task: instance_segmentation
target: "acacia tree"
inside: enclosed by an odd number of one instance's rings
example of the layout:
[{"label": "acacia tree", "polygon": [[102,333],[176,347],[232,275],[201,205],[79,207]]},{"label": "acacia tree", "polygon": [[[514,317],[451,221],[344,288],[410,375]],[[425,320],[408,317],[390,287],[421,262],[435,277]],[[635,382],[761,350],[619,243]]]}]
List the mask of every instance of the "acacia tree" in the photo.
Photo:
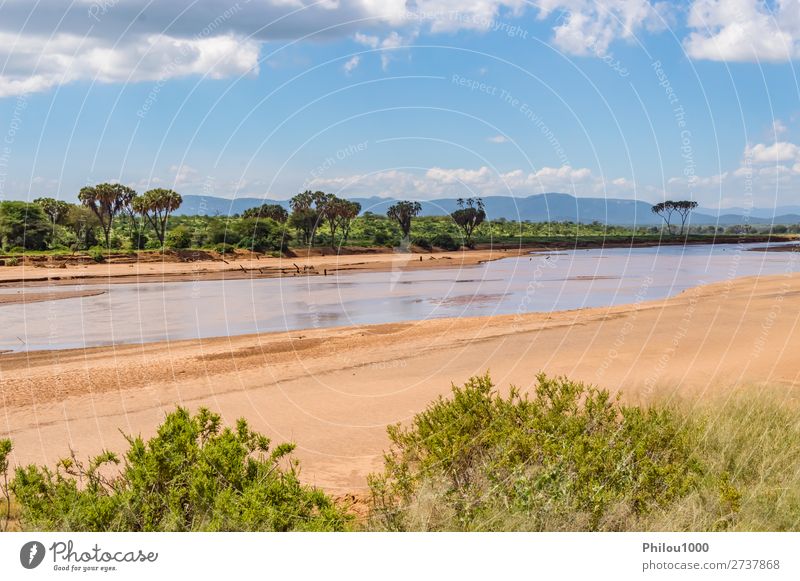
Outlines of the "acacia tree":
[{"label": "acacia tree", "polygon": [[129,205],[136,196],[136,192],[132,188],[119,184],[102,183],[95,186],[82,188],[78,196],[81,203],[91,209],[99,221],[104,234],[106,248],[110,248],[110,234],[114,218],[125,208]]},{"label": "acacia tree", "polygon": [[270,218],[280,223],[285,223],[289,216],[287,210],[279,204],[263,204],[263,205],[245,210],[242,214],[242,218],[246,219],[263,218]]},{"label": "acacia tree", "polygon": [[694,209],[698,207],[698,202],[687,200],[682,201],[674,202],[674,208],[680,216],[681,220],[681,225],[679,234],[682,234],[684,229],[685,224],[689,216]]},{"label": "acacia tree", "polygon": [[672,234],[671,225],[670,223],[672,215],[676,210],[676,203],[668,199],[667,201],[656,204],[651,207],[651,212],[661,217],[666,224],[669,234]]},{"label": "acacia tree", "polygon": [[331,246],[336,245],[336,235],[337,231],[341,232],[340,244],[346,243],[352,220],[360,214],[361,206],[359,203],[340,198],[333,194],[327,194],[321,209],[321,215],[323,219],[327,221],[331,234]]},{"label": "acacia tree", "polygon": [[147,220],[154,230],[162,247],[164,246],[166,227],[170,214],[179,208],[182,202],[182,197],[175,191],[168,189],[157,188],[145,192],[141,197],[137,197],[133,200],[134,210],[140,214]]},{"label": "acacia tree", "polygon": [[403,201],[399,201],[388,208],[387,215],[390,219],[397,221],[402,232],[404,241],[408,243],[411,229],[412,219],[421,213],[422,207],[419,202]]},{"label": "acacia tree", "polygon": [[359,214],[361,210],[361,205],[360,203],[347,200],[341,200],[339,206],[339,210],[337,214],[336,220],[342,233],[342,244],[346,244],[349,237],[352,222]]},{"label": "acacia tree", "polygon": [[485,206],[481,198],[468,198],[465,200],[461,198],[456,200],[459,208],[450,215],[455,224],[464,232],[467,247],[472,247],[472,236],[476,228],[485,221],[486,215],[485,210]]}]

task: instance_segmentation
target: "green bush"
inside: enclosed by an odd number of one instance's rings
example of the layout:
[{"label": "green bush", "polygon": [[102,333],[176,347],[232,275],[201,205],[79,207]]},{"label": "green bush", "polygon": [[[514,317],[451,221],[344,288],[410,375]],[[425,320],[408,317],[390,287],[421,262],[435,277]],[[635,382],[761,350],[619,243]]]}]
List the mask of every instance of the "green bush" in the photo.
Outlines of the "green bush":
[{"label": "green bush", "polygon": [[0,511],[1,520],[0,521],[0,530],[4,532],[8,529],[8,522],[11,515],[11,492],[7,481],[7,477],[9,466],[9,457],[12,450],[12,444],[10,440],[6,439],[0,439],[0,501],[3,505]]},{"label": "green bush", "polygon": [[186,227],[181,225],[170,230],[165,237],[165,246],[175,249],[184,249],[190,247],[192,240],[192,235],[190,230]]},{"label": "green bush", "polygon": [[390,234],[384,231],[380,230],[374,233],[373,239],[373,243],[378,246],[384,246],[391,243],[394,237]]},{"label": "green bush", "polygon": [[231,254],[235,253],[235,246],[231,244],[225,243],[220,243],[215,245],[213,249],[220,254]]},{"label": "green bush", "polygon": [[19,266],[20,262],[19,258],[15,257],[11,257],[4,260],[5,266],[13,267],[14,266]]},{"label": "green bush", "polygon": [[106,252],[104,248],[100,246],[92,246],[88,251],[89,256],[96,262],[99,263],[105,262],[106,257],[105,256]]},{"label": "green bush", "polygon": [[373,501],[372,527],[389,530],[542,530],[615,528],[611,523],[619,514],[642,515],[695,491],[702,474],[701,465],[694,455],[695,430],[670,410],[623,406],[607,392],[584,384],[541,376],[531,399],[512,388],[507,398],[496,393],[489,375],[471,378],[463,387],[453,386],[452,399],[439,399],[415,417],[409,427],[390,426],[391,451],[385,455],[385,472],[369,477]]},{"label": "green bush", "polygon": [[2,201],[0,205],[0,243],[4,248],[13,247],[19,247],[29,250],[45,250],[47,246],[47,240],[52,230],[51,225],[40,206],[36,204],[18,201]]},{"label": "green bush", "polygon": [[262,218],[260,219],[243,219],[237,226],[238,231],[242,236],[238,244],[239,248],[247,249],[257,252],[282,251],[288,248],[291,237],[285,230],[282,225],[269,218]]},{"label": "green bush", "polygon": [[[242,418],[234,428],[221,429],[219,416],[202,408],[194,417],[185,409],[179,408],[165,418],[155,437],[147,441],[128,436],[129,449],[122,461],[110,451],[100,454],[85,465],[73,458],[62,461],[55,471],[34,465],[17,469],[10,487],[19,505],[21,524],[28,529],[71,531],[204,531],[241,530],[246,531],[345,530],[350,518],[321,491],[300,483],[297,473],[297,463],[289,458],[294,445],[282,444],[271,450],[267,437],[251,430]],[[113,467],[120,464],[121,470],[115,478]]]},{"label": "green bush", "polygon": [[431,241],[432,245],[439,248],[450,251],[457,250],[460,248],[460,244],[449,234],[445,233],[440,233],[435,236]]}]

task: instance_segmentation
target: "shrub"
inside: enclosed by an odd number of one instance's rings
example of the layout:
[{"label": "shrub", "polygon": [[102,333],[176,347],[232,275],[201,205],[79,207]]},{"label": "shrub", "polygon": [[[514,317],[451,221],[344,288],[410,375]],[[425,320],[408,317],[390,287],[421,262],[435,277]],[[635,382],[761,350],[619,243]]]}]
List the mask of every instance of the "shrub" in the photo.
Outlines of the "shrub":
[{"label": "shrub", "polygon": [[19,258],[15,257],[11,257],[4,260],[5,266],[13,267],[14,266],[19,266],[20,262]]},{"label": "shrub", "polygon": [[2,526],[0,528],[4,533],[7,529],[11,511],[11,502],[10,489],[8,485],[7,478],[9,463],[9,456],[12,450],[12,442],[7,439],[0,439],[0,500],[3,504],[2,511]]},{"label": "shrub", "polygon": [[165,240],[165,246],[175,249],[183,249],[191,247],[192,237],[190,230],[184,226],[177,226],[169,231],[166,235]]},{"label": "shrub", "polygon": [[392,447],[385,457],[384,473],[369,477],[373,506],[372,527],[391,530],[540,530],[613,528],[615,514],[643,515],[694,491],[702,474],[701,465],[694,456],[695,431],[670,410],[623,406],[606,391],[564,379],[552,379],[540,374],[532,399],[512,388],[508,398],[495,393],[489,374],[471,379],[462,387],[453,386],[452,399],[439,399],[415,417],[409,427],[391,426],[388,431]]},{"label": "shrub", "polygon": [[220,254],[231,254],[235,253],[235,246],[231,244],[227,243],[219,243],[214,246],[215,251]]},{"label": "shrub", "polygon": [[105,262],[105,249],[100,246],[92,246],[88,251],[89,256],[96,262],[99,263]]},{"label": "shrub", "polygon": [[428,239],[421,237],[417,237],[412,240],[412,244],[418,247],[429,251],[433,248],[431,243]]},{"label": "shrub", "polygon": [[[112,452],[102,453],[84,465],[73,457],[63,461],[55,471],[34,465],[17,469],[10,486],[20,507],[21,522],[26,528],[69,531],[199,531],[240,530],[279,531],[302,530],[344,530],[350,518],[322,492],[299,482],[296,462],[288,458],[294,445],[282,444],[271,450],[267,437],[251,430],[242,418],[234,428],[221,429],[219,416],[202,408],[194,417],[185,409],[179,408],[167,416],[154,437],[146,442],[140,437],[128,437],[129,449],[122,461]],[[110,467],[123,464],[118,477],[112,477]]]},{"label": "shrub", "polygon": [[440,233],[435,236],[431,241],[432,245],[439,248],[450,251],[457,250],[460,248],[460,244],[449,234],[445,233]]},{"label": "shrub", "polygon": [[393,239],[393,235],[381,230],[375,232],[373,239],[373,243],[378,246],[383,246],[391,243]]},{"label": "shrub", "polygon": [[237,224],[237,228],[242,237],[238,244],[238,248],[248,249],[256,252],[283,251],[288,247],[291,237],[280,224],[269,218],[263,218],[259,219],[243,219]]}]

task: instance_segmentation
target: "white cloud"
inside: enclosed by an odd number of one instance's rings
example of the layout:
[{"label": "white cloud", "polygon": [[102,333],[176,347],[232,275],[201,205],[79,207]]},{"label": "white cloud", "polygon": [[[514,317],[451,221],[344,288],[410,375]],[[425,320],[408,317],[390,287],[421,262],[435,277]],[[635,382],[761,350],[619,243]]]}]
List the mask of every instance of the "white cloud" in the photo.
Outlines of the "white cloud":
[{"label": "white cloud", "polygon": [[688,18],[688,26],[694,30],[684,42],[685,49],[691,58],[721,61],[786,61],[800,55],[800,2],[796,0],[777,0],[772,9],[763,0],[695,0],[691,6]]},{"label": "white cloud", "polygon": [[578,55],[606,55],[611,43],[619,39],[632,40],[640,31],[660,31],[673,19],[669,3],[643,0],[542,0],[537,4],[540,9],[539,18],[545,18],[556,15],[557,23],[554,29],[554,42],[557,47],[568,53]]},{"label": "white cloud", "polygon": [[188,165],[184,164],[180,166],[174,165],[170,167],[170,173],[174,174],[174,182],[175,186],[182,186],[193,183],[197,180],[198,170]]},{"label": "white cloud", "polygon": [[567,192],[588,195],[620,194],[629,197],[635,192],[632,184],[624,178],[606,182],[592,173],[589,168],[573,168],[569,166],[541,168],[535,171],[513,170],[506,172],[497,172],[485,166],[477,168],[451,168],[433,167],[422,173],[392,170],[367,174],[321,178],[311,181],[309,187],[338,192],[347,196],[365,196],[400,197],[412,194],[429,198],[450,197],[466,194],[486,196],[491,195],[510,195],[523,196],[546,192]]},{"label": "white cloud", "polygon": [[781,136],[788,132],[788,127],[784,124],[782,120],[778,119],[775,119],[772,124],[772,131],[773,135],[776,139]]},{"label": "white cloud", "polygon": [[360,62],[360,55],[354,55],[343,65],[343,69],[348,76],[354,70],[357,68]]},{"label": "white cloud", "polygon": [[[292,39],[352,38],[364,45],[380,51],[384,70],[398,50],[426,32],[447,33],[465,30],[519,36],[529,33],[518,19],[526,14],[552,20],[553,44],[566,53],[578,55],[605,55],[613,41],[634,41],[637,34],[661,30],[671,24],[679,10],[673,3],[644,0],[512,0],[414,0],[264,0],[232,3],[228,0],[150,2],[146,0],[108,2],[53,0],[35,3],[25,0],[4,0],[0,22],[0,59],[4,64],[0,78],[0,97],[45,90],[64,83],[94,79],[104,83],[134,82],[194,75],[222,78],[258,73],[261,45]],[[784,61],[800,55],[800,0],[692,0],[688,13],[689,36],[683,42],[692,58],[742,61],[761,60]]]},{"label": "white cloud", "polygon": [[[228,0],[150,2],[146,0],[111,2],[52,0],[45,3],[33,3],[26,0],[4,0],[0,22],[0,61],[4,63],[0,79],[0,97],[47,90],[61,84],[81,80],[109,83],[161,80],[189,75],[207,75],[214,79],[259,73],[259,51],[264,43],[298,38],[321,39],[355,36],[356,40],[374,48],[384,49],[381,55],[382,66],[386,69],[395,50],[414,40],[421,30],[474,29],[479,20],[496,16],[503,7],[519,14],[523,0],[478,0],[465,9],[453,0],[418,0],[412,13],[404,0],[267,0],[232,3]],[[374,30],[378,34],[367,34],[362,30]]]},{"label": "white cloud", "polygon": [[745,148],[741,164],[737,169],[707,176],[693,176],[691,181],[684,176],[667,179],[664,195],[672,198],[691,194],[692,198],[701,201],[710,206],[741,205],[745,200],[754,204],[769,207],[777,203],[782,204],[793,203],[797,192],[800,188],[800,146],[790,142],[783,141],[769,144],[759,143]]},{"label": "white cloud", "polygon": [[156,35],[115,44],[100,40],[90,42],[76,35],[58,34],[44,44],[39,39],[17,38],[8,33],[0,32],[0,59],[9,63],[0,76],[0,97],[44,90],[70,81],[92,79],[105,83],[150,81],[192,75],[206,75],[212,78],[258,73],[258,43],[225,36],[197,39],[180,39],[162,35]]},{"label": "white cloud", "polygon": [[744,154],[745,159],[749,159],[756,164],[764,164],[786,162],[800,162],[800,147],[792,142],[783,142],[776,142],[770,145],[760,143],[746,148]]},{"label": "white cloud", "polygon": [[409,37],[403,37],[397,31],[392,31],[382,39],[376,36],[372,36],[358,33],[353,37],[355,41],[368,47],[374,49],[381,49],[381,63],[383,71],[387,70],[396,50],[410,44],[416,36],[417,32],[412,32]]},{"label": "white cloud", "polygon": [[354,40],[358,43],[371,48],[377,48],[380,44],[380,40],[377,36],[367,35],[359,32],[354,35]]},{"label": "white cloud", "polygon": [[489,137],[487,140],[492,143],[499,144],[505,143],[509,141],[508,140],[505,136],[501,135],[496,135]]}]

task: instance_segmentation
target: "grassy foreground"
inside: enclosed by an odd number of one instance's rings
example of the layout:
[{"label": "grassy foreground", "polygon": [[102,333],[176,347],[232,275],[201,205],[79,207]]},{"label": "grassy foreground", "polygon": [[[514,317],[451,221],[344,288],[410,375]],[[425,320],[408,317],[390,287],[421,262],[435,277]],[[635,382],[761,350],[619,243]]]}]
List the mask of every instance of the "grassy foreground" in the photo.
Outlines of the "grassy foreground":
[{"label": "grassy foreground", "polygon": [[389,427],[391,446],[385,457],[383,472],[370,476],[369,516],[357,519],[323,492],[301,483],[289,444],[273,447],[241,419],[235,428],[222,428],[219,417],[203,409],[193,416],[183,408],[169,414],[153,439],[129,438],[130,448],[123,458],[106,452],[84,464],[71,457],[53,470],[35,466],[21,467],[9,474],[10,441],[0,441],[0,530],[5,529],[7,505],[12,507],[12,528],[47,530],[391,530],[525,531],[560,530],[712,530],[800,530],[800,416],[796,407],[763,394],[741,392],[720,401],[664,403],[647,406],[626,405],[606,391],[562,378],[537,377],[537,388],[525,396],[513,388],[505,395],[497,392],[488,374],[454,387],[451,398],[437,400],[406,425]]}]

